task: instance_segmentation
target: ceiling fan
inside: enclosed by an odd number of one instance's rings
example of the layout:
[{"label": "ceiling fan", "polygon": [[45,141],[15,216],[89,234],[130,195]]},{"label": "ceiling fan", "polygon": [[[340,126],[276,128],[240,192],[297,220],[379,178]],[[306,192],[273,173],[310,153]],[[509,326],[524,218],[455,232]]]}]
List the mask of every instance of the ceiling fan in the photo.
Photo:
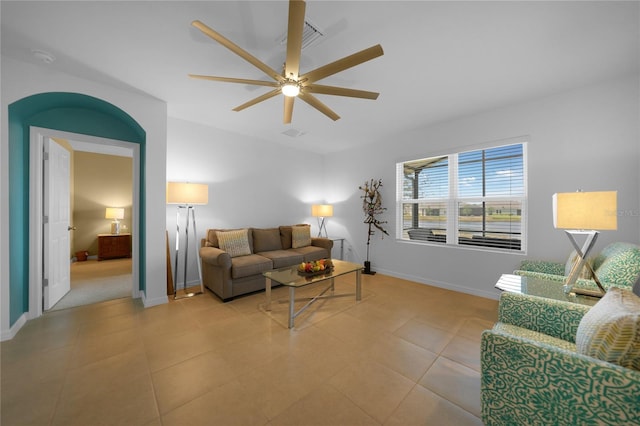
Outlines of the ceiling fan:
[{"label": "ceiling fan", "polygon": [[192,22],[192,26],[249,62],[275,81],[269,81],[188,74],[193,78],[234,83],[273,87],[274,89],[233,109],[239,111],[276,96],[280,94],[284,94],[284,117],[283,122],[287,124],[291,123],[295,97],[299,98],[335,121],[340,118],[337,114],[319,100],[314,94],[325,94],[375,100],[380,93],[333,86],[316,84],[317,81],[383,55],[383,50],[379,44],[348,56],[300,75],[299,73],[306,3],[302,0],[290,0],[289,5],[286,59],[281,74],[203,23],[197,20]]}]

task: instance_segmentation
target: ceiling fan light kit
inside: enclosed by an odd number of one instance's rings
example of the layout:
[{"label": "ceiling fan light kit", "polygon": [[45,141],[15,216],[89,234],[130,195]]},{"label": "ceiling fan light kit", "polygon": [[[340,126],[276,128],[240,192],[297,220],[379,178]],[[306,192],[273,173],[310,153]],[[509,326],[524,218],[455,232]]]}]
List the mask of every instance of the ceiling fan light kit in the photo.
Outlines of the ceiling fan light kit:
[{"label": "ceiling fan light kit", "polygon": [[297,97],[300,92],[300,86],[298,82],[292,79],[286,79],[282,85],[281,90],[283,95],[290,97]]},{"label": "ceiling fan light kit", "polygon": [[224,46],[262,71],[275,81],[257,80],[188,74],[193,78],[224,82],[272,87],[272,90],[233,109],[239,111],[276,96],[280,94],[284,94],[284,115],[283,122],[288,125],[292,120],[294,100],[298,98],[305,102],[335,121],[340,118],[337,114],[319,100],[314,94],[332,95],[374,100],[378,98],[379,93],[353,89],[315,84],[315,82],[383,55],[383,50],[379,44],[315,69],[299,76],[300,61],[305,25],[305,15],[306,3],[301,0],[290,0],[288,22],[286,60],[281,74],[200,21],[193,21],[192,25],[211,38]]}]

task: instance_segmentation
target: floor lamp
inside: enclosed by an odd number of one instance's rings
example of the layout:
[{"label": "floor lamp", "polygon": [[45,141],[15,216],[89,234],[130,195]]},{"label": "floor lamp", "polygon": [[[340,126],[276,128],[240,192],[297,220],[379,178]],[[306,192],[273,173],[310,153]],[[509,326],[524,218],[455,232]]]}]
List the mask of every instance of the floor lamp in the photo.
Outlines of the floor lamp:
[{"label": "floor lamp", "polygon": [[[600,230],[617,230],[617,191],[583,192],[579,191],[571,193],[558,193],[553,195],[554,228],[564,229],[577,254],[577,259],[565,281],[564,288],[566,293],[572,292],[579,294],[596,297],[602,297],[606,292],[590,264],[587,261],[587,257],[594,246]],[[581,271],[586,266],[590,274],[598,287],[600,291],[592,291],[573,287]],[[585,237],[584,244],[580,247],[575,237]]]},{"label": "floor lamp", "polygon": [[186,212],[185,241],[184,256],[184,275],[183,288],[186,292],[187,280],[187,272],[189,244],[189,229],[190,219],[193,224],[193,231],[196,248],[196,256],[200,285],[200,292],[194,293],[188,293],[183,297],[190,297],[195,295],[204,293],[201,266],[197,258],[197,235],[194,205],[206,205],[208,202],[208,184],[201,184],[174,182],[168,182],[166,196],[167,200],[167,204],[177,204],[176,223],[176,236],[175,257],[174,280],[174,299],[178,299],[177,292],[178,283],[177,279],[179,255],[180,243],[179,245],[180,233],[180,210],[185,208]]},{"label": "floor lamp", "polygon": [[312,216],[317,217],[319,229],[318,237],[321,237],[324,229],[325,238],[328,238],[326,227],[326,217],[333,217],[333,206],[327,204],[321,205],[317,204],[312,206]]}]

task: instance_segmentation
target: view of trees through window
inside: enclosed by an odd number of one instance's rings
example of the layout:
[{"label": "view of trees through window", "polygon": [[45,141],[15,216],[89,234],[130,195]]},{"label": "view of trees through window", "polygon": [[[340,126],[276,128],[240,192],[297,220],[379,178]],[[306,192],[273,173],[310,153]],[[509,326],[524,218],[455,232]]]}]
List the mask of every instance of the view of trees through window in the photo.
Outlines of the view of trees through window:
[{"label": "view of trees through window", "polygon": [[399,184],[397,189],[403,193],[398,198],[398,229],[400,238],[446,244],[468,245],[511,250],[523,250],[523,221],[526,197],[525,160],[525,142],[405,162],[397,165]]}]

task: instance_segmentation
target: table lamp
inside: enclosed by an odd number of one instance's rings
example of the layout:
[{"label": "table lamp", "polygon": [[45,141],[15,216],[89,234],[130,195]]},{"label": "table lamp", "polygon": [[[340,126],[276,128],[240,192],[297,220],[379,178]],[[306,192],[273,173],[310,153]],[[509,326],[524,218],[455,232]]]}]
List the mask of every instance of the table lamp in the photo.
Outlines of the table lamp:
[{"label": "table lamp", "polygon": [[324,228],[325,237],[329,238],[328,237],[326,227],[326,217],[333,217],[333,206],[326,204],[316,204],[312,206],[312,216],[317,217],[319,228],[318,238],[321,237]]},{"label": "table lamp", "polygon": [[[176,227],[175,263],[174,280],[174,299],[177,299],[177,290],[178,284],[177,280],[179,249],[179,235],[180,209],[185,208],[187,212],[186,220],[185,235],[184,272],[184,278],[183,287],[186,291],[189,241],[189,232],[190,214],[193,225],[194,239],[196,242],[196,254],[197,252],[197,236],[194,205],[204,205],[208,204],[208,184],[202,184],[175,182],[167,182],[166,195],[167,204],[177,204]],[[202,279],[202,274],[200,262],[197,262],[200,284],[200,292],[185,294],[187,298],[195,295],[204,293],[204,289]]]},{"label": "table lamp", "polygon": [[[597,277],[590,264],[586,262],[587,258],[597,239],[600,230],[617,230],[617,191],[582,192],[582,191],[568,193],[557,193],[553,195],[553,205],[554,227],[558,229],[564,229],[578,256],[565,282],[565,292],[570,292],[597,297],[602,297],[606,291]],[[600,291],[592,291],[584,289],[572,288],[585,264],[589,271]],[[576,236],[585,236],[585,243],[580,247],[576,241]]]},{"label": "table lamp", "polygon": [[111,226],[111,234],[116,235],[120,233],[120,225],[119,220],[124,218],[124,208],[117,208],[109,207],[106,208],[105,217],[107,219],[113,219]]}]

